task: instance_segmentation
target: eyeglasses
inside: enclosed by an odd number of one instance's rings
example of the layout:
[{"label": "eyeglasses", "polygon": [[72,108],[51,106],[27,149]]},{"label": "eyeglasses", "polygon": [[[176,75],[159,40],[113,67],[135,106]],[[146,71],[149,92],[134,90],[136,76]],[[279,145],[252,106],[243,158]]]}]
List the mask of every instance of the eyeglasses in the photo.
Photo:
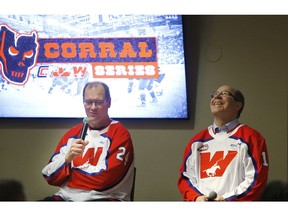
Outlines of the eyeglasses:
[{"label": "eyeglasses", "polygon": [[94,105],[98,107],[101,106],[105,103],[106,99],[106,98],[102,100],[84,100],[84,105],[88,107],[90,107],[94,104],[96,104]]},{"label": "eyeglasses", "polygon": [[210,96],[212,97],[210,98],[213,98],[217,96],[218,95],[220,95],[222,97],[231,97],[236,101],[237,101],[236,97],[231,93],[228,91],[223,91],[221,92],[216,91],[212,92]]}]

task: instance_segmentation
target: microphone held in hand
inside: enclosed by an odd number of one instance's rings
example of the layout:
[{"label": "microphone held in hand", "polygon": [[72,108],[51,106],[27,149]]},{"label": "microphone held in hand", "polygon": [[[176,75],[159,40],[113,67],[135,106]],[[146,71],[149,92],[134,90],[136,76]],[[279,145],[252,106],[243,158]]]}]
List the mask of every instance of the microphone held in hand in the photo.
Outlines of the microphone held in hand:
[{"label": "microphone held in hand", "polygon": [[88,127],[90,120],[88,117],[85,117],[83,120],[83,124],[80,137],[82,140],[86,140],[85,139],[87,132]]},{"label": "microphone held in hand", "polygon": [[215,191],[211,191],[209,194],[208,199],[208,201],[215,201],[213,200],[217,197],[217,193]]}]

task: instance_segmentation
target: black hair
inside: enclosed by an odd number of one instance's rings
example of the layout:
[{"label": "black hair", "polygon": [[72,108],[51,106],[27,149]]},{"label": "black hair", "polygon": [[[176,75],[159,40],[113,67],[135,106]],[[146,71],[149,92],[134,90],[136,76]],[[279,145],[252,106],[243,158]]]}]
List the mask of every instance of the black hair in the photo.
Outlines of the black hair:
[{"label": "black hair", "polygon": [[234,94],[234,98],[236,101],[241,103],[242,105],[241,109],[238,111],[238,115],[237,118],[239,118],[244,108],[245,100],[244,96],[240,90],[235,90]]},{"label": "black hair", "polygon": [[261,201],[288,201],[288,184],[287,182],[283,182],[279,180],[276,180],[269,182],[266,186],[262,194]]},{"label": "black hair", "polygon": [[24,187],[22,183],[20,181],[13,179],[1,179],[0,182],[0,201],[24,201],[26,200],[26,196],[24,191]]}]

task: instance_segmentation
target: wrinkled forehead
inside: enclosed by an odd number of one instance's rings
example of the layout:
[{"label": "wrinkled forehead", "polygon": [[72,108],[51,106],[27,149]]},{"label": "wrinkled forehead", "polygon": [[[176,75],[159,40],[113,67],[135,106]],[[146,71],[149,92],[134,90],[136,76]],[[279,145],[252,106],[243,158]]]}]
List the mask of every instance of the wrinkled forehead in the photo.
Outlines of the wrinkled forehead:
[{"label": "wrinkled forehead", "polygon": [[224,85],[220,87],[217,89],[218,92],[227,91],[233,94],[234,94],[236,90],[233,88],[227,85]]}]

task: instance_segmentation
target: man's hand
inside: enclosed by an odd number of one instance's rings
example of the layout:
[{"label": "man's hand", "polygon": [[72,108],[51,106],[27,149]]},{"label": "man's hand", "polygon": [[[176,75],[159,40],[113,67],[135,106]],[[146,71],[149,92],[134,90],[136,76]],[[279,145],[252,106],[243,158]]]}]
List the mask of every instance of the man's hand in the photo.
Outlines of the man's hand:
[{"label": "man's hand", "polygon": [[225,201],[225,200],[221,195],[217,195],[217,197],[213,200],[209,200],[209,197],[204,195],[200,195],[202,196],[198,196],[195,201],[198,202],[213,201]]},{"label": "man's hand", "polygon": [[71,163],[71,162],[75,157],[80,155],[83,154],[85,147],[89,142],[90,141],[84,141],[80,139],[78,140],[77,140],[72,143],[70,148],[68,152],[65,157],[65,161],[67,165],[68,164]]},{"label": "man's hand", "polygon": [[221,195],[217,195],[217,197],[213,200],[216,201],[225,201],[225,200]]},{"label": "man's hand", "polygon": [[203,202],[208,201],[208,197],[204,195],[200,195],[202,196],[198,196],[195,201],[198,202]]}]

